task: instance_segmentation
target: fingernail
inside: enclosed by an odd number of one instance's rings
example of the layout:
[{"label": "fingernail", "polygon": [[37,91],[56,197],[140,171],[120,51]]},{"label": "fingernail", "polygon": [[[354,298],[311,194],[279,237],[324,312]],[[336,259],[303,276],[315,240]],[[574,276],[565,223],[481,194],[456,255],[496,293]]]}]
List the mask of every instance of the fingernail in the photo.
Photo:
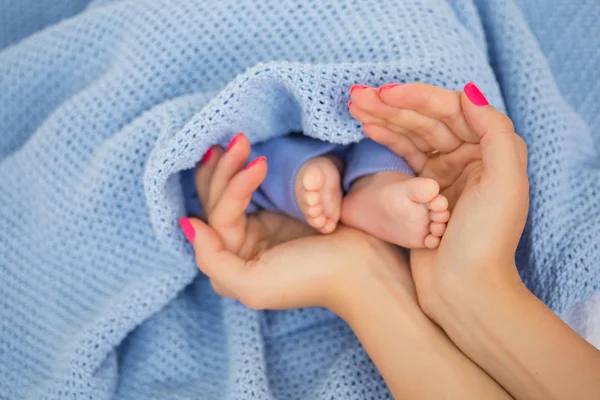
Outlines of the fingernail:
[{"label": "fingernail", "polygon": [[212,156],[213,154],[214,147],[210,147],[204,155],[201,160],[201,164],[204,164],[208,162]]},{"label": "fingernail", "polygon": [[464,92],[472,103],[477,106],[485,106],[489,105],[488,101],[478,87],[474,83],[470,82],[464,86]]},{"label": "fingernail", "polygon": [[380,94],[383,92],[381,91],[387,90],[400,85],[399,83],[389,83],[383,85],[378,88],[378,93]]},{"label": "fingernail", "polygon": [[349,107],[347,108],[350,108],[352,104],[352,101],[349,101],[347,106]]},{"label": "fingernail", "polygon": [[250,162],[245,168],[247,170],[251,168],[251,167],[264,160],[265,161],[266,161],[266,157],[264,156],[260,156],[262,157],[259,157]]},{"label": "fingernail", "polygon": [[239,133],[233,137],[233,138],[230,142],[226,150],[226,152],[230,151],[233,147],[240,137],[244,135],[241,131],[240,133]]},{"label": "fingernail", "polygon": [[184,217],[179,220],[179,222],[180,226],[183,232],[187,239],[192,243],[195,237],[195,231],[189,219],[185,217]]},{"label": "fingernail", "polygon": [[370,87],[366,85],[357,84],[355,84],[351,86],[349,93],[352,94],[353,92],[354,91],[358,89],[365,89]]}]

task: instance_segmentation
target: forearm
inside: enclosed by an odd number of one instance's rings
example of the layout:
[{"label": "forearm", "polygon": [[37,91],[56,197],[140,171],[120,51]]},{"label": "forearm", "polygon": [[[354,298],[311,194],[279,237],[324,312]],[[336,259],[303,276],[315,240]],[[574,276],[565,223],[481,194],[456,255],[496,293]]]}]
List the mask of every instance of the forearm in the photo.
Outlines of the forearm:
[{"label": "forearm", "polygon": [[436,319],[462,351],[483,368],[517,399],[600,399],[600,352],[579,336],[521,284],[508,286],[496,285],[492,288],[482,284],[465,294],[454,294],[446,310],[439,313]]},{"label": "forearm", "polygon": [[343,316],[352,328],[386,381],[395,398],[424,399],[452,398],[469,399],[507,399],[511,398],[498,384],[454,346],[442,330],[423,314],[414,298],[402,290],[396,291],[391,284],[381,284],[362,291],[360,296],[354,296],[355,302],[348,307],[347,312]]}]

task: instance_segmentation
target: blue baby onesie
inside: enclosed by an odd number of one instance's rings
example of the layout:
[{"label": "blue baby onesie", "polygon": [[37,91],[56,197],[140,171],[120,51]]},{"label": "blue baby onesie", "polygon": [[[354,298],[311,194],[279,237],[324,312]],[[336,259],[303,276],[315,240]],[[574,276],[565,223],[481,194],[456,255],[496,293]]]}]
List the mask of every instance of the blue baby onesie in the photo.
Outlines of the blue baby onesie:
[{"label": "blue baby onesie", "polygon": [[[290,134],[253,145],[249,161],[261,156],[266,156],[269,168],[265,180],[260,187],[254,194],[247,212],[254,212],[261,208],[273,211],[280,211],[304,221],[304,218],[295,200],[294,185],[296,175],[301,166],[310,159],[329,153],[333,153],[341,157],[345,162],[345,171],[342,182],[344,191],[348,191],[353,181],[362,176],[384,171],[398,171],[411,175],[415,175],[406,162],[388,149],[369,139],[365,139],[355,144],[345,146],[312,138],[299,134]],[[187,208],[191,215],[199,216],[201,211],[194,184],[193,171],[189,170],[183,174],[184,189]]]}]

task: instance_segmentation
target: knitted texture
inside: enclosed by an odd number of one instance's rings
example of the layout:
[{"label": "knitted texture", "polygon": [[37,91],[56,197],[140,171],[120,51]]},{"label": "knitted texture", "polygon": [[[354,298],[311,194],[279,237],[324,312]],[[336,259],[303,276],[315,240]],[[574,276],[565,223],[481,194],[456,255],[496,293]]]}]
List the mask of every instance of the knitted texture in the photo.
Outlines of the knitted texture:
[{"label": "knitted texture", "polygon": [[[0,0],[0,47],[13,43],[0,52],[0,393],[0,399],[116,399],[345,399],[392,398],[380,376],[348,327],[322,308],[258,313],[214,294],[206,278],[198,273],[190,247],[177,226],[177,219],[186,213],[179,172],[192,168],[212,143],[225,144],[239,130],[255,142],[299,130],[314,138],[345,144],[362,139],[360,125],[347,113],[348,89],[353,84],[421,81],[457,90],[473,79],[495,106],[508,112],[530,149],[531,214],[516,258],[525,283],[557,313],[600,288],[598,230],[600,215],[598,159],[588,124],[562,99],[548,63],[516,4],[509,0],[413,0],[199,1],[186,0],[56,1],[46,13],[36,0]],[[562,71],[561,79],[572,79],[579,71]]]},{"label": "knitted texture", "polygon": [[[564,97],[588,124],[596,144],[596,150],[600,151],[600,113],[598,109],[600,102],[600,73],[599,69],[600,51],[597,38],[600,38],[600,8],[596,0],[552,0],[552,7],[542,7],[537,1],[519,0],[518,2],[549,63],[557,84]],[[559,31],[553,27],[560,27]]]}]

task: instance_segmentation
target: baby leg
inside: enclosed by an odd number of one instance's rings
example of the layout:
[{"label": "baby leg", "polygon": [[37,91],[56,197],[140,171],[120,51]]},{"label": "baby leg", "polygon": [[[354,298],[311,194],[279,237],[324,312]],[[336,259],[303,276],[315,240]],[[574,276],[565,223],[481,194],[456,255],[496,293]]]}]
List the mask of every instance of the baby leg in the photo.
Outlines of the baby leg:
[{"label": "baby leg", "polygon": [[347,154],[347,170],[344,179],[344,186],[348,192],[343,201],[342,207],[341,220],[346,225],[360,229],[389,242],[408,248],[437,247],[444,232],[449,218],[448,203],[445,197],[439,194],[439,186],[435,180],[424,178],[416,178],[404,160],[384,147],[366,138],[352,147]]},{"label": "baby leg", "polygon": [[334,231],[340,218],[342,195],[340,171],[342,167],[341,158],[332,153],[341,146],[300,135],[288,135],[263,142],[253,146],[251,157],[266,156],[268,161],[269,167],[266,179],[253,197],[253,203],[262,208],[284,212],[305,221],[313,227],[323,233],[329,233]]}]

